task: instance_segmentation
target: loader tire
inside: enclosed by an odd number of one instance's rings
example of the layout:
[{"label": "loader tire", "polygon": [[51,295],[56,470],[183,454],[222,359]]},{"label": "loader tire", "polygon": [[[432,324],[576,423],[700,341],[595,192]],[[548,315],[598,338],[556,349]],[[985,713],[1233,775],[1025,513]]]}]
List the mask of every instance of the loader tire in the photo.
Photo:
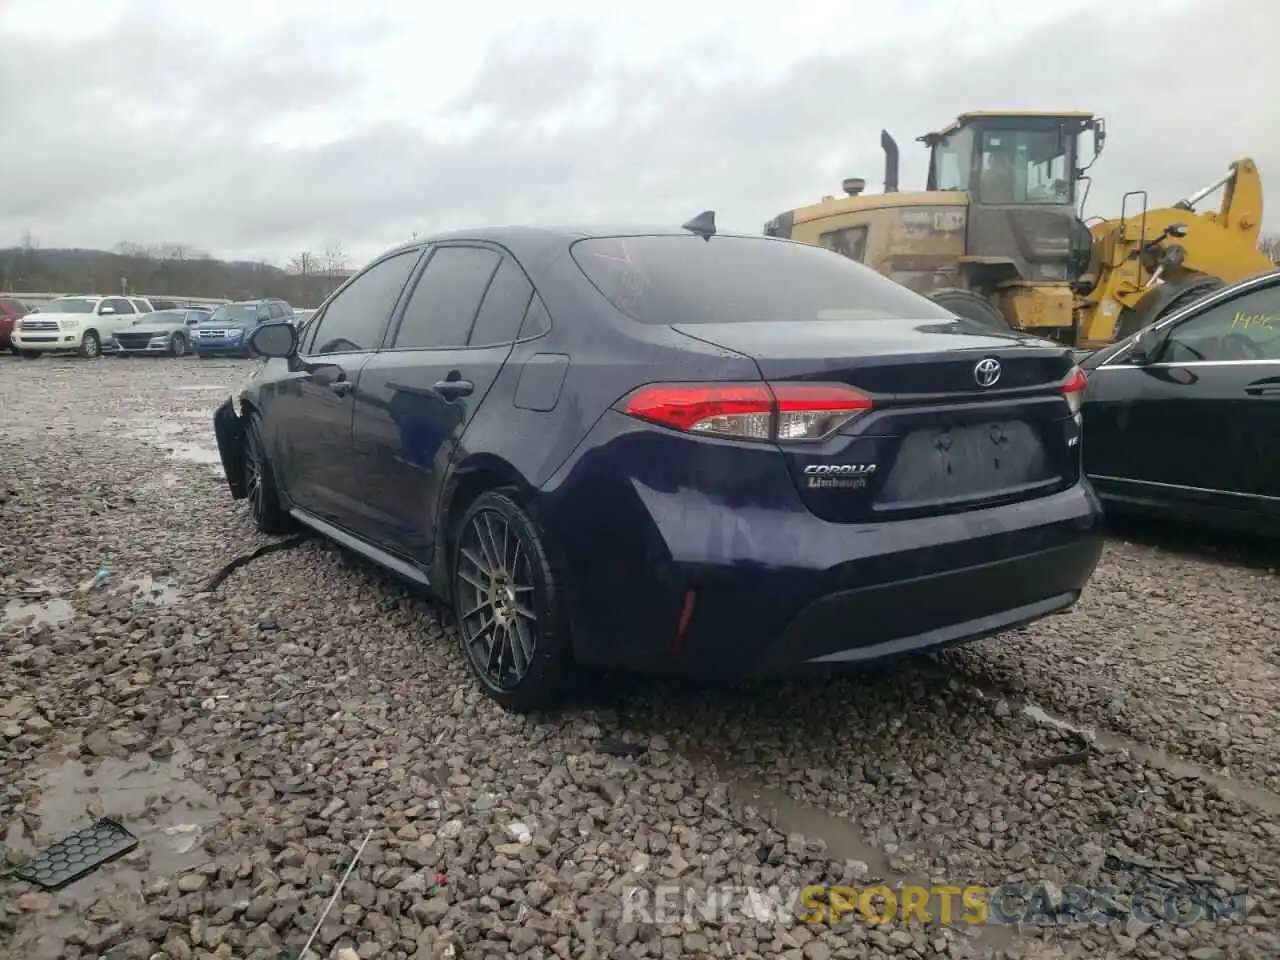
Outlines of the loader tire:
[{"label": "loader tire", "polygon": [[1216,278],[1204,278],[1175,296],[1157,310],[1144,309],[1141,300],[1136,309],[1123,311],[1116,327],[1115,341],[1123,340],[1144,328],[1182,309],[1225,286],[1224,282]]},{"label": "loader tire", "polygon": [[987,298],[972,291],[956,288],[944,288],[928,295],[929,299],[958,316],[997,330],[1008,330],[1012,329],[1005,317],[993,306]]}]

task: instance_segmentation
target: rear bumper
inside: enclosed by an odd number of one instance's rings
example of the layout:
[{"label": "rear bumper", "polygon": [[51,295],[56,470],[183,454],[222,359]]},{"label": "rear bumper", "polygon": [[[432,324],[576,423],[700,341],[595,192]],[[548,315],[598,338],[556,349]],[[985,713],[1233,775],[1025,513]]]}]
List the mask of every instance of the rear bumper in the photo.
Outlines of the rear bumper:
[{"label": "rear bumper", "polygon": [[1021,626],[1074,605],[1097,564],[1102,546],[1100,537],[1087,537],[1034,553],[1013,555],[1001,561],[947,570],[922,577],[836,591],[822,597],[805,607],[761,656],[754,672],[783,672],[797,667],[851,665],[972,641]]},{"label": "rear bumper", "polygon": [[[565,591],[575,632],[575,653],[585,663],[663,673],[744,676],[862,663],[977,639],[1031,622],[1074,604],[1089,580],[1102,551],[1102,510],[1088,483],[1020,503],[948,515],[874,523],[825,522],[804,508],[781,458],[726,441],[684,476],[680,436],[623,427],[603,445],[565,467],[542,494],[539,509],[564,566]],[[720,478],[715,499],[699,475]]]}]

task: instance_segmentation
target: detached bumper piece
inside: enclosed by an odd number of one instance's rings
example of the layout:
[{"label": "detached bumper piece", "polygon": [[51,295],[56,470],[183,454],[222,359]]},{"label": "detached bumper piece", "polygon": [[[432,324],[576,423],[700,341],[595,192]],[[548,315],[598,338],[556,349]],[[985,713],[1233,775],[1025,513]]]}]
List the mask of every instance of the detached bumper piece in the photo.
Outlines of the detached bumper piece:
[{"label": "detached bumper piece", "polygon": [[51,891],[60,889],[107,863],[133,850],[139,843],[138,839],[119,823],[109,818],[102,818],[91,825],[53,843],[15,871],[17,877]]},{"label": "detached bumper piece", "polygon": [[247,495],[244,477],[245,453],[245,436],[243,423],[236,411],[232,401],[229,397],[214,413],[214,429],[219,453],[225,477],[233,499],[244,499]]}]

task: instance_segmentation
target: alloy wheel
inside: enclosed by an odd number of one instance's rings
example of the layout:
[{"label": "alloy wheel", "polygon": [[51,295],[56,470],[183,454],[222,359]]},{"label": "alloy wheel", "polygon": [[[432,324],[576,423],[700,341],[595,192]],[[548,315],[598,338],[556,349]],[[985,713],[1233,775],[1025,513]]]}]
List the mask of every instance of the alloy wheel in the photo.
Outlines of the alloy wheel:
[{"label": "alloy wheel", "polygon": [[262,480],[262,452],[255,432],[251,428],[247,433],[246,437],[244,466],[246,495],[255,518],[261,516],[263,511],[264,486]]},{"label": "alloy wheel", "polygon": [[533,609],[534,583],[532,559],[522,539],[503,515],[495,510],[482,510],[474,515],[460,534],[454,587],[458,597],[458,627],[467,653],[483,681],[498,691],[508,691],[518,686],[527,674],[535,656],[537,644],[537,616]]}]

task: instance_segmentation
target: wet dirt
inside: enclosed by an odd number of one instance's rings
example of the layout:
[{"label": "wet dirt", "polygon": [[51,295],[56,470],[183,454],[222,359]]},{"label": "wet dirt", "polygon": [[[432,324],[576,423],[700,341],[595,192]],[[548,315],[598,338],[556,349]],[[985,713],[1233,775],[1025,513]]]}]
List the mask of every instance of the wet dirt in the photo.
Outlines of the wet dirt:
[{"label": "wet dirt", "polygon": [[29,838],[11,829],[5,844],[30,854],[106,815],[118,821],[140,841],[132,852],[50,894],[46,920],[41,926],[38,937],[16,945],[29,960],[60,957],[65,938],[80,923],[80,917],[91,905],[107,903],[120,920],[142,905],[141,890],[176,873],[199,865],[207,858],[200,842],[217,819],[217,799],[184,775],[191,756],[185,746],[175,742],[173,755],[161,762],[141,753],[126,760],[107,758],[87,763],[73,758],[33,775],[38,783],[34,811],[40,825]]},{"label": "wet dirt", "polygon": [[0,614],[0,626],[54,625],[68,621],[75,617],[75,610],[68,601],[60,598],[54,598],[46,601],[28,602],[17,600],[7,602]]},{"label": "wet dirt", "polygon": [[[822,841],[828,858],[838,861],[858,861],[865,866],[865,878],[856,885],[863,887],[883,885],[898,893],[908,884],[930,888],[934,885],[925,875],[895,870],[891,864],[889,854],[878,846],[852,821],[818,806],[800,801],[780,789],[770,787],[752,777],[744,776],[728,767],[723,757],[699,756],[699,760],[712,764],[725,779],[731,803],[738,809],[748,806],[765,813],[779,831],[787,835],[798,834],[808,840]],[[969,927],[969,935],[975,938],[984,949],[997,950],[1008,947],[1015,939],[1015,929],[994,922]],[[905,845],[899,843],[898,851],[905,849]]]}]

